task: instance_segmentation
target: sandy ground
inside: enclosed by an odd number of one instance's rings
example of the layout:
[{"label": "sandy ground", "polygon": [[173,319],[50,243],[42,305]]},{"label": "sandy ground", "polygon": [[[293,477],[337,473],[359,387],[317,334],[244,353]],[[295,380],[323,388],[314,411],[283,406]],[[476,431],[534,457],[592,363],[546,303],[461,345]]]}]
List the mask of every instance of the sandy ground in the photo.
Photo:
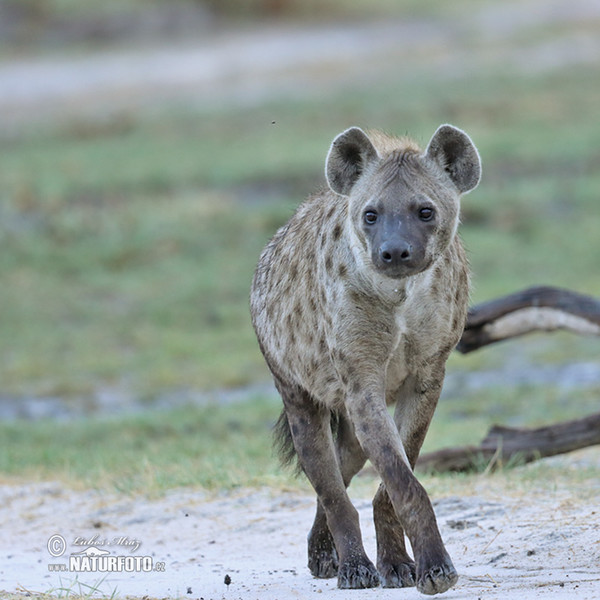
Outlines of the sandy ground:
[{"label": "sandy ground", "polygon": [[[269,600],[293,598],[350,598],[354,600],[422,597],[415,589],[338,591],[335,580],[315,580],[307,570],[305,538],[312,521],[315,499],[292,491],[246,490],[210,498],[197,491],[174,491],[158,500],[112,496],[96,491],[71,491],[54,482],[22,485],[4,485],[0,491],[0,590],[65,593],[64,589],[87,594],[95,586],[101,594],[218,600]],[[468,496],[433,499],[443,538],[461,576],[456,587],[443,596],[450,599],[500,599],[563,598],[600,599],[600,504],[579,499],[565,490],[530,498],[502,496],[493,476],[486,479]],[[90,547],[114,556],[151,556],[153,572],[115,573],[52,572],[52,565],[68,565],[70,554],[84,551]],[[361,519],[367,552],[374,558],[375,544],[369,500],[355,500]],[[52,538],[50,549],[64,554],[52,558],[47,545]],[[229,587],[225,583],[226,574],[232,579]]]}]

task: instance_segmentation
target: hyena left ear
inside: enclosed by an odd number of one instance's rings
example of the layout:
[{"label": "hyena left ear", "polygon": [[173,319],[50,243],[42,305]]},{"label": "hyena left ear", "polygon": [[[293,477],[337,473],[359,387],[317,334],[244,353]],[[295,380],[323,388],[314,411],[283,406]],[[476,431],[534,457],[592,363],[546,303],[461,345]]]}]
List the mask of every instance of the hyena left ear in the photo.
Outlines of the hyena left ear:
[{"label": "hyena left ear", "polygon": [[471,191],[478,185],[481,175],[481,164],[479,154],[474,144],[465,132],[451,125],[446,124],[439,127],[431,139],[425,152],[425,156],[435,162],[440,168],[446,172],[461,194]]},{"label": "hyena left ear", "polygon": [[363,130],[357,127],[352,127],[338,135],[333,141],[327,156],[325,172],[328,184],[333,191],[342,195],[349,195],[353,186],[369,164],[378,158],[377,151],[368,137]]}]

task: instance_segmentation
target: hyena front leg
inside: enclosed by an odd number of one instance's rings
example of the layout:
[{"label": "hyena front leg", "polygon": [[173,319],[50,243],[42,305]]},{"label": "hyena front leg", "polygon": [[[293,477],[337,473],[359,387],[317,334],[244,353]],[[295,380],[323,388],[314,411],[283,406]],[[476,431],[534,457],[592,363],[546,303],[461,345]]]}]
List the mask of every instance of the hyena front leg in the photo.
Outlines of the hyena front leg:
[{"label": "hyena front leg", "polygon": [[[435,374],[424,386],[417,377],[409,377],[397,391],[388,400],[396,403],[394,419],[410,465],[413,471],[428,428],[435,410],[443,382],[444,366],[440,365]],[[377,540],[377,566],[383,581],[384,587],[407,587],[416,585],[415,564],[406,552],[403,527],[396,514],[384,484],[381,485],[373,501],[373,509]]]},{"label": "hyena front leg", "polygon": [[[458,577],[451,560],[446,551],[438,529],[433,508],[425,490],[415,477],[397,428],[387,410],[384,398],[377,388],[356,393],[347,403],[348,412],[355,425],[356,433],[362,448],[382,479],[395,514],[409,538],[415,555],[417,589],[424,594],[433,594],[445,591],[455,584]],[[406,562],[406,551],[402,552],[399,530],[383,523],[381,511],[379,515],[380,524],[393,535],[388,550],[400,557],[400,562]],[[377,510],[386,509],[382,502]],[[387,523],[395,523],[393,518]]]},{"label": "hyena front leg", "polygon": [[359,524],[358,514],[348,496],[336,454],[330,423],[330,412],[322,407],[315,404],[309,394],[297,387],[278,385],[282,395],[293,441],[301,466],[315,490],[326,517],[327,525],[332,535],[339,559],[338,580],[338,588],[366,588],[378,586],[381,582],[376,568],[365,554]]},{"label": "hyena front leg", "polygon": [[[316,578],[332,578],[338,574],[338,557],[333,538],[328,526],[325,511],[319,499],[315,519],[308,537],[308,565],[311,572]],[[366,458],[356,438],[351,424],[345,416],[340,415],[337,427],[337,436],[335,440],[336,453],[343,481],[346,489],[354,477],[364,465]]]}]

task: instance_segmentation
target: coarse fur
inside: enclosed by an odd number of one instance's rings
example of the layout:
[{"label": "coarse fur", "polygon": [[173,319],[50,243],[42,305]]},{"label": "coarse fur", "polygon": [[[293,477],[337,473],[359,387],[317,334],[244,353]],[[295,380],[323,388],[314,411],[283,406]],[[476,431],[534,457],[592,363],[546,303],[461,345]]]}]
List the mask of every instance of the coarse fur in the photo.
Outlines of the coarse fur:
[{"label": "coarse fur", "polygon": [[[309,198],[264,249],[256,269],[251,292],[251,314],[259,343],[285,406],[276,428],[276,440],[284,462],[291,462],[295,454],[318,495],[317,514],[309,538],[309,568],[316,577],[338,576],[338,585],[342,588],[415,586],[425,594],[443,592],[454,584],[458,576],[440,538],[430,501],[412,471],[440,394],[446,361],[463,332],[468,302],[468,266],[458,233],[460,195],[476,187],[480,177],[479,155],[467,134],[447,124],[438,129],[424,152],[412,141],[351,127],[334,139],[326,161],[328,187]],[[378,547],[377,570],[364,552],[356,512],[344,490],[368,457],[383,480],[373,504]],[[415,555],[415,562],[406,554],[404,534],[409,536]],[[396,404],[393,419],[385,405]]]}]

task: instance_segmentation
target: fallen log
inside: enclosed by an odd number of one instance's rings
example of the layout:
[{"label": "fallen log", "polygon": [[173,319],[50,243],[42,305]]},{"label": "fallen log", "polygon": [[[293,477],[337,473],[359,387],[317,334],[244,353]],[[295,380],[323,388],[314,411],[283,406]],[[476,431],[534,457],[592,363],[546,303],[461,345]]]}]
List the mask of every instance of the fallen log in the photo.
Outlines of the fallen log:
[{"label": "fallen log", "polygon": [[417,470],[442,472],[493,469],[511,462],[527,463],[541,458],[568,452],[588,446],[600,444],[600,412],[586,417],[539,428],[512,428],[494,425],[479,446],[454,447],[428,453],[419,457],[416,466]]},{"label": "fallen log", "polygon": [[[569,290],[545,286],[530,288],[496,299],[470,307],[464,332],[456,349],[464,354],[493,343],[523,335],[535,331],[569,330],[575,333],[600,336],[600,300]],[[583,418],[534,429],[493,426],[479,446],[471,446],[448,448],[422,455],[416,463],[416,470],[441,472],[485,469],[490,470],[509,463],[519,462],[524,463],[594,445],[600,444],[600,412]]]},{"label": "fallen log", "polygon": [[600,301],[592,297],[563,289],[551,287],[535,287],[474,306],[469,311],[466,325],[461,339],[456,349],[465,354],[487,345],[535,331],[550,331],[565,329],[579,334],[600,335]]}]

